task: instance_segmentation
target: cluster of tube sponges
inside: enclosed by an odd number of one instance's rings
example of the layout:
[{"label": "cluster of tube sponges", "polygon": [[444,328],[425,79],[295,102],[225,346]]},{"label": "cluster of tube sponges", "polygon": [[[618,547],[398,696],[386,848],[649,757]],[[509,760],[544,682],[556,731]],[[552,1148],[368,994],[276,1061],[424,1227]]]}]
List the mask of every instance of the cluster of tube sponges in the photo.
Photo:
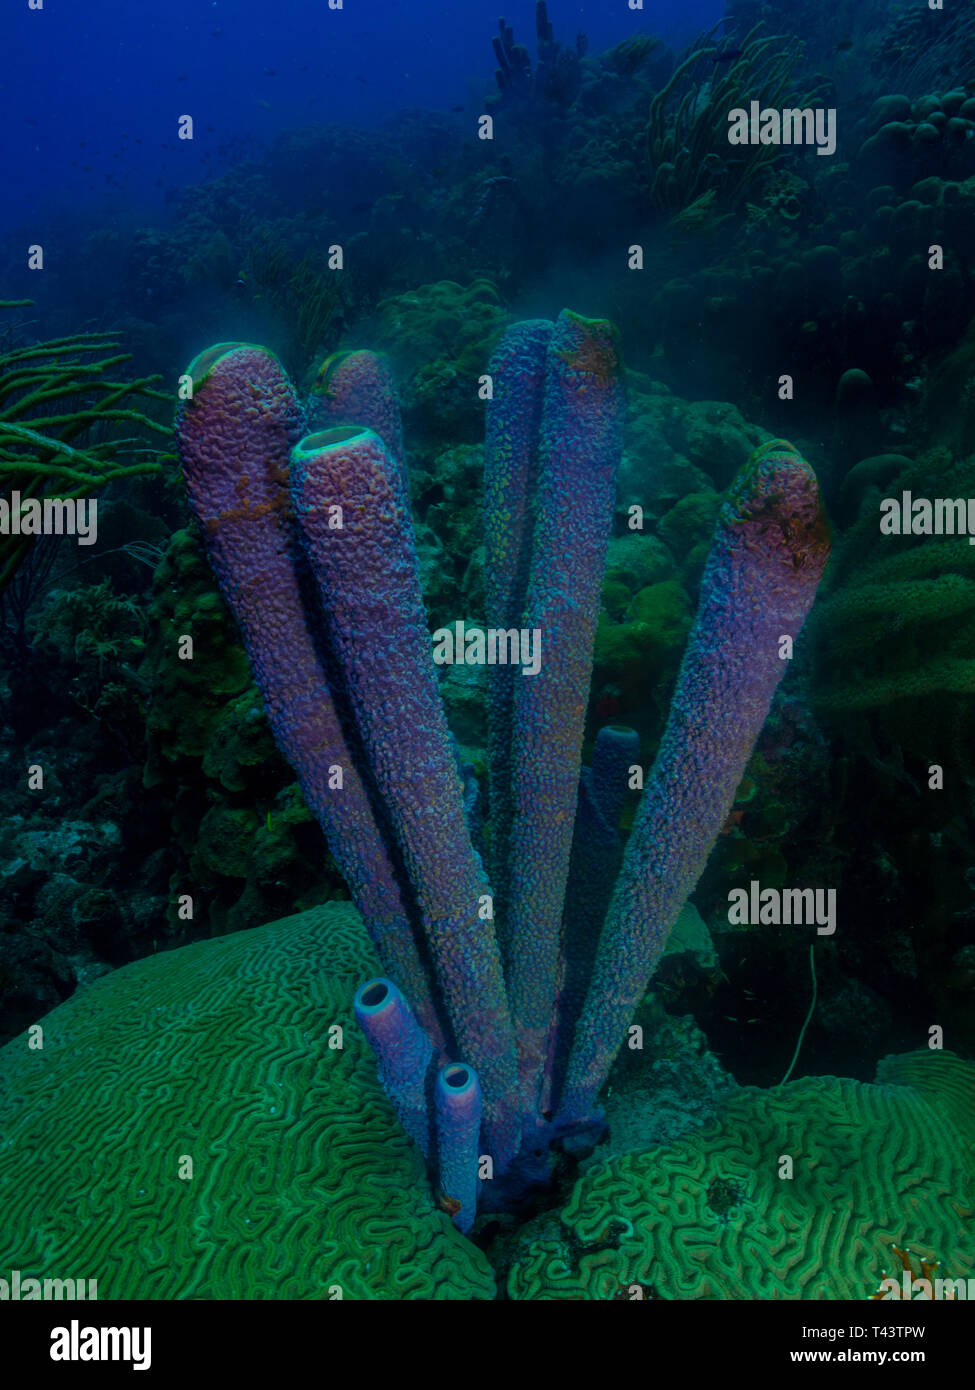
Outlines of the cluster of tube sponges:
[{"label": "cluster of tube sponges", "polygon": [[598,1121],[597,1097],[683,902],[693,889],[724,820],[785,666],[779,639],[796,636],[811,605],[829,544],[814,474],[789,444],[767,445],[735,481],[721,514],[669,722],[625,851],[618,830],[628,776],[641,751],[632,730],[600,730],[589,769],[581,760],[593,646],[626,406],[619,343],[612,325],[564,311],[557,320],[518,323],[506,332],[489,366],[485,478],[487,628],[540,634],[542,664],[533,676],[508,663],[489,666],[490,878],[471,837],[456,752],[440,698],[422,595],[395,387],[386,361],[367,351],[330,358],[306,409],[273,353],[250,344],[222,343],[194,359],[176,429],[186,484],[218,582],[240,628],[276,741],[294,769],[375,945],[386,975],[363,984],[355,998],[356,1015],[376,1053],[383,1083],[404,1125],[434,1168],[444,1206],[465,1231],[489,1188],[495,1205],[539,1175],[538,1157],[556,1140]]}]

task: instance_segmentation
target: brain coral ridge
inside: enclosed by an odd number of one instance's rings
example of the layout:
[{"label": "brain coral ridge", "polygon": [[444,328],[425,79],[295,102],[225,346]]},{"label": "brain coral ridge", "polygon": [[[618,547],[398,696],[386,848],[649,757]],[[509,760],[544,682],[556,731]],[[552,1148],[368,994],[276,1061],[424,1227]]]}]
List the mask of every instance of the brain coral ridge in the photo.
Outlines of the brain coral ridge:
[{"label": "brain coral ridge", "polygon": [[[509,1296],[544,1300],[629,1298],[638,1284],[646,1296],[669,1299],[868,1299],[895,1263],[893,1244],[942,1262],[940,1277],[968,1278],[975,1274],[968,1223],[975,1208],[975,1065],[946,1054],[913,1053],[881,1062],[876,1085],[832,1077],[811,1077],[766,1091],[746,1087],[728,1102],[713,1125],[677,1142],[620,1157],[594,1167],[581,1178],[561,1216],[561,1231],[541,1227],[509,1274]],[[783,1157],[793,1160],[789,1177]]]}]

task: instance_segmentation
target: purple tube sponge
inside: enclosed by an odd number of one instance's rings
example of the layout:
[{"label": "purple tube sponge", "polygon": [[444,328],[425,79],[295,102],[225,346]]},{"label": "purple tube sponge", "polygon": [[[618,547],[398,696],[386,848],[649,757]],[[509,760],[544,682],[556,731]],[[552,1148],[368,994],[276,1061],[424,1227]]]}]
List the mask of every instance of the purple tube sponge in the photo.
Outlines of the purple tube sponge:
[{"label": "purple tube sponge", "polygon": [[472,1228],[476,1212],[478,1189],[479,1138],[482,1112],[482,1099],[477,1075],[471,1067],[450,1063],[439,1070],[434,1089],[434,1114],[441,1204],[451,1213],[455,1225],[465,1234]]},{"label": "purple tube sponge", "polygon": [[584,1004],[597,952],[599,939],[622,860],[623,847],[619,826],[631,765],[640,763],[640,738],[634,729],[608,725],[598,732],[594,746],[591,766],[581,771],[563,919],[563,951],[564,973],[557,1004],[556,1023],[553,1035],[552,1094],[557,1097],[564,1083],[573,1031]]},{"label": "purple tube sponge", "polygon": [[343,424],[354,424],[371,429],[380,437],[405,475],[405,457],[401,418],[395,381],[389,363],[384,356],[368,350],[337,352],[327,358],[320,370],[316,387],[307,403],[308,429],[310,433]]},{"label": "purple tube sponge", "polygon": [[[547,320],[516,323],[504,334],[489,363],[488,372],[493,382],[493,395],[487,407],[485,442],[485,569],[486,615],[489,628],[511,630],[522,626],[531,559],[537,467],[537,454],[545,378],[546,353],[554,325]],[[496,894],[503,953],[507,961],[504,914],[507,901],[512,803],[513,692],[520,675],[516,665],[492,665],[488,672],[489,739],[488,747],[491,824],[491,878]]]},{"label": "purple tube sponge", "polygon": [[549,1043],[558,984],[562,912],[568,874],[596,620],[615,495],[616,470],[621,456],[625,407],[621,361],[616,332],[607,321],[587,320],[565,309],[559,316],[548,347],[540,440],[535,529],[523,624],[541,635],[541,663],[538,675],[516,677],[513,706],[513,805],[507,933],[509,943],[508,990],[517,1046],[523,1113],[527,1121],[535,1114],[550,1078]]},{"label": "purple tube sponge", "polygon": [[384,978],[374,978],[364,983],[357,991],[354,1000],[355,1016],[377,1057],[380,1080],[404,1128],[428,1160],[432,1150],[427,1078],[434,1053],[433,1045],[418,1023],[402,994],[393,982]]},{"label": "purple tube sponge", "polygon": [[398,469],[379,437],[369,430],[340,427],[304,438],[292,453],[292,491],[297,522],[328,611],[330,639],[376,786],[410,881],[459,1054],[478,1071],[484,1091],[485,1140],[500,1172],[514,1156],[518,1132],[514,1101],[516,1070],[512,1031],[491,912],[490,889],[468,833],[462,787],[436,677],[421,590],[411,517],[400,487]]},{"label": "purple tube sponge", "polygon": [[735,479],[723,504],[702,581],[699,611],[685,653],[666,730],[646,786],[601,938],[584,1010],[576,1028],[560,1119],[583,1122],[593,1114],[598,1095],[682,905],[696,884],[726,817],[786,666],[781,638],[796,638],[811,607],[829,551],[828,525],[813,472],[790,444],[777,440],[758,450]]},{"label": "purple tube sponge", "polygon": [[273,353],[253,345],[224,342],[199,355],[188,368],[194,395],[182,404],[176,423],[177,443],[191,505],[203,529],[210,562],[225,599],[239,627],[276,742],[297,775],[307,804],[319,821],[387,972],[397,980],[435,1041],[441,1041],[431,994],[392,866],[342,728],[298,576],[288,488],[289,452],[304,430],[304,415],[289,380]]},{"label": "purple tube sponge", "polygon": [[640,737],[634,729],[618,725],[607,725],[599,730],[594,743],[591,768],[591,788],[593,799],[603,820],[614,832],[618,830],[628,784],[630,768],[640,762]]}]

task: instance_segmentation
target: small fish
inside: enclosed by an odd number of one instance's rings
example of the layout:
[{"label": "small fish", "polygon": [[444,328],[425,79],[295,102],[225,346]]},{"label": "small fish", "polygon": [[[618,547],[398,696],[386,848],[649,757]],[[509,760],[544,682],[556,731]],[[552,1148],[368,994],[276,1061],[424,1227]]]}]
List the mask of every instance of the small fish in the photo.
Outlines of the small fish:
[{"label": "small fish", "polygon": [[714,66],[736,60],[741,56],[743,51],[741,47],[720,51],[713,59]]},{"label": "small fish", "polygon": [[853,43],[852,39],[848,38],[839,42],[836,46],[836,52],[849,52],[853,47]]},{"label": "small fish", "polygon": [[458,1213],[461,1209],[462,1204],[459,1199],[449,1197],[441,1191],[438,1194],[438,1203],[442,1210],[452,1217]]},{"label": "small fish", "polygon": [[465,108],[461,105],[455,105],[450,108],[451,113],[462,113]]}]

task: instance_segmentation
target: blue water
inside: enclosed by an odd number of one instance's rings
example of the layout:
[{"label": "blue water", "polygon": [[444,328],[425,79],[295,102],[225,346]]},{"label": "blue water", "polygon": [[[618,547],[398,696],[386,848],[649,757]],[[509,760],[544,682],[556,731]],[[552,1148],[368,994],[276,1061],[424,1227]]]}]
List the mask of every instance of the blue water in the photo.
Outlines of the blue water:
[{"label": "blue water", "polygon": [[[376,123],[407,107],[446,111],[460,105],[473,114],[494,84],[491,44],[500,11],[533,53],[535,40],[534,0],[345,0],[342,11],[330,10],[325,0],[94,0],[69,5],[43,0],[43,10],[28,10],[28,0],[5,0],[0,29],[4,82],[0,94],[0,122],[5,135],[0,230],[29,225],[47,208],[69,208],[74,216],[110,219],[147,211],[179,190],[227,167],[289,127],[318,122]],[[554,0],[548,10],[559,40],[571,43],[577,31],[585,31],[595,52],[636,33],[652,33],[674,46],[684,43],[722,16],[723,0],[692,0],[678,9],[659,0],[646,0],[644,12],[632,12],[622,0]],[[187,113],[195,117],[194,141],[177,140],[177,118]]]}]

